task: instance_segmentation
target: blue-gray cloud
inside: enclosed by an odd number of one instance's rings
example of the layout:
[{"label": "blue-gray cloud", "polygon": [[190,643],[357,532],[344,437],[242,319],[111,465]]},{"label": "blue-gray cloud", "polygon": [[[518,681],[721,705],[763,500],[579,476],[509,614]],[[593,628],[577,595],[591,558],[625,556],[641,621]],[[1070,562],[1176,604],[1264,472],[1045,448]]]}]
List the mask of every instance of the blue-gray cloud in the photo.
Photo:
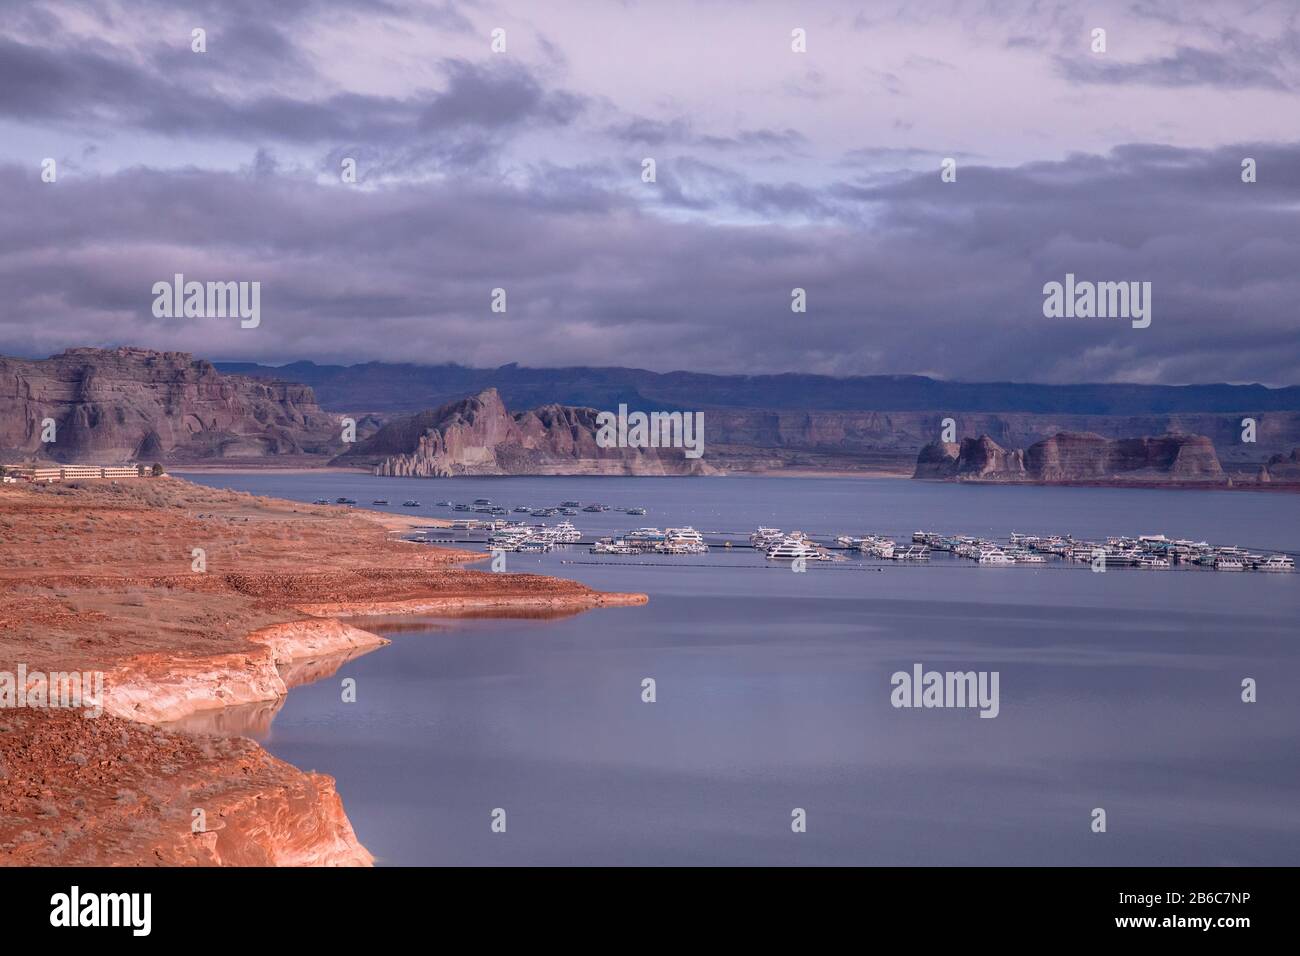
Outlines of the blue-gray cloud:
[{"label": "blue-gray cloud", "polygon": [[[929,171],[880,183],[845,180],[820,191],[763,192],[721,178],[718,188],[760,212],[775,204],[813,210],[804,225],[734,224],[663,218],[620,191],[591,186],[611,175],[603,167],[507,187],[493,180],[426,183],[358,191],[280,172],[270,164],[243,174],[138,170],[50,185],[19,169],[0,169],[5,180],[23,184],[0,212],[0,286],[7,293],[0,349],[37,355],[75,344],[144,343],[224,358],[459,361],[475,364],[606,364],[722,371],[933,372],[964,379],[1300,382],[1300,337],[1295,335],[1293,303],[1300,297],[1300,236],[1293,211],[1300,202],[1300,145],[1253,144],[1207,151],[1138,144],[1108,153],[1010,168],[964,165],[951,185]],[[249,332],[213,320],[159,321],[149,316],[150,285],[179,271],[194,277],[263,281],[264,323]],[[1115,322],[1045,320],[1040,287],[1070,271],[1082,278],[1152,281],[1155,321],[1146,331]],[[508,314],[488,311],[490,289],[508,289]],[[790,314],[790,289],[807,289],[809,313]],[[1259,183],[1240,182],[1242,155],[1258,160]]]}]

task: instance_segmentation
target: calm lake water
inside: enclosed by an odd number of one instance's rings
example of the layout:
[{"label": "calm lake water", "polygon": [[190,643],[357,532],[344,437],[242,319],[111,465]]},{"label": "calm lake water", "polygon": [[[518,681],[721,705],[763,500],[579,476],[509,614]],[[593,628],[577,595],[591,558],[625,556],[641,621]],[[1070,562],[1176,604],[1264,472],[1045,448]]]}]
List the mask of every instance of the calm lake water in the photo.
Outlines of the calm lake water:
[{"label": "calm lake water", "polygon": [[[560,618],[358,622],[395,642],[292,691],[272,721],[255,733],[274,754],[300,767],[333,774],[359,837],[382,864],[1057,864],[1212,865],[1300,863],[1300,657],[1296,636],[1300,575],[1115,569],[1097,575],[1078,565],[990,568],[962,560],[935,560],[928,566],[811,563],[802,575],[748,550],[691,557],[602,558],[575,546],[541,556],[507,555],[508,569],[569,576],[601,589],[647,592],[651,603]],[[760,524],[831,535],[882,532],[905,541],[915,529],[1004,537],[1013,530],[1092,537],[1153,532],[1263,550],[1300,550],[1300,496],[1263,493],[945,485],[897,480],[740,478],[697,479],[601,478],[385,479],[350,474],[187,476],[201,483],[298,500],[389,498],[395,512],[451,517],[435,500],[541,506],[567,499],[649,509],[645,517],[581,513],[571,521],[596,536],[644,525],[693,525],[703,532],[747,533]],[[895,709],[890,702],[892,673],[925,669],[999,672],[1000,714],[983,720],[974,709]],[[356,678],[358,701],[342,703],[340,680]],[[1241,681],[1258,681],[1258,703],[1241,702]],[[1106,810],[1107,833],[1091,833],[1092,809]],[[791,832],[792,809],[806,810],[807,833]],[[506,810],[506,833],[490,830],[495,808]],[[656,681],[656,703],[641,701],[644,678]]]}]

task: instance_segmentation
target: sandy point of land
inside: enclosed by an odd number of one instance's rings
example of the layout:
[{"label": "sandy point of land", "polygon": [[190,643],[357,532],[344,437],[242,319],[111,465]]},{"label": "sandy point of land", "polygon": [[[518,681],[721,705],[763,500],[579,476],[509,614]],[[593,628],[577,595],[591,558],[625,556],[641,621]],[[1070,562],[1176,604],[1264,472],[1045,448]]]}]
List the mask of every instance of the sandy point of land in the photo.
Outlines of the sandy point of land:
[{"label": "sandy point of land", "polygon": [[368,509],[354,509],[355,512],[370,520],[375,522],[393,532],[406,532],[426,528],[448,528],[452,526],[452,521],[444,519],[403,514],[396,514]]},{"label": "sandy point of land", "polygon": [[[316,506],[202,487],[174,477],[0,487],[0,671],[33,673],[103,672],[105,715],[90,720],[45,707],[0,711],[0,863],[368,863],[370,857],[355,839],[329,777],[303,773],[268,756],[253,743],[227,754],[216,742],[194,744],[156,726],[205,710],[280,700],[286,692],[285,668],[382,647],[384,639],[336,615],[414,613],[557,614],[645,601],[645,595],[610,595],[571,581],[537,575],[497,574],[465,568],[483,553],[413,544],[393,536],[430,519],[333,506]],[[216,807],[220,833],[192,834],[179,814],[187,805]],[[138,773],[154,760],[157,774]]]}]

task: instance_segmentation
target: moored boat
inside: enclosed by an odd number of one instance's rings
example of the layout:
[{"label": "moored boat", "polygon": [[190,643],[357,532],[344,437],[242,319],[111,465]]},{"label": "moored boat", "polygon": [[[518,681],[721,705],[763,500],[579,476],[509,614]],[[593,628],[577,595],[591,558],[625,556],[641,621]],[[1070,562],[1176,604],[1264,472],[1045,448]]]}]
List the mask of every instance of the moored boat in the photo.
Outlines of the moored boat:
[{"label": "moored boat", "polygon": [[988,548],[980,552],[977,559],[978,563],[982,565],[1001,566],[1013,565],[1015,563],[1014,559],[998,548]]},{"label": "moored boat", "polygon": [[910,561],[928,561],[930,558],[929,548],[923,545],[913,545],[901,550],[893,550],[892,555],[893,560]]},{"label": "moored boat", "polygon": [[666,528],[664,532],[665,538],[670,542],[677,542],[693,544],[704,544],[703,538],[693,527],[687,526],[676,528]]},{"label": "moored boat", "polygon": [[801,558],[807,560],[820,560],[820,552],[814,547],[808,544],[803,538],[787,537],[769,547],[765,554],[766,560],[781,561],[793,561]]},{"label": "moored boat", "polygon": [[575,543],[581,540],[581,532],[576,529],[570,522],[566,521],[559,523],[550,529],[550,533],[555,540],[560,543]]}]

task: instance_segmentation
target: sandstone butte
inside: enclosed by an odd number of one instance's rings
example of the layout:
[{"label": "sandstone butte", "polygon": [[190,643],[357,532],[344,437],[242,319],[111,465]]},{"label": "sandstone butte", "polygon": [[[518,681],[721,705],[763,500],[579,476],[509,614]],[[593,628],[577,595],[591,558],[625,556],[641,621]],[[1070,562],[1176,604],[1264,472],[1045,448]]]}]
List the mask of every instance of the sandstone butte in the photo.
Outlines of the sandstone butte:
[{"label": "sandstone butte", "polygon": [[404,477],[442,477],[456,475],[569,474],[661,476],[717,474],[717,470],[701,459],[686,458],[681,448],[601,447],[598,443],[597,409],[550,405],[524,412],[510,413],[495,388],[488,388],[477,395],[387,423],[331,463],[338,465],[365,464],[378,475]]},{"label": "sandstone butte", "polygon": [[919,452],[913,478],[970,481],[1025,481],[1051,483],[1120,483],[1143,482],[1184,483],[1218,483],[1226,479],[1211,441],[1204,436],[1179,434],[1113,440],[1093,433],[1060,432],[1025,449],[1005,449],[986,434],[957,443],[933,442]]},{"label": "sandstone butte", "polygon": [[[355,836],[330,776],[298,770],[243,737],[189,733],[162,725],[235,705],[265,704],[267,720],[293,683],[331,673],[344,656],[372,651],[388,642],[335,616],[476,612],[557,616],[601,606],[645,603],[646,595],[601,593],[571,581],[536,575],[486,573],[460,566],[484,555],[402,542],[393,533],[416,523],[412,518],[262,498],[161,478],[0,488],[0,671],[104,672],[104,714],[91,720],[74,711],[39,708],[0,709],[0,865],[369,865],[374,861]],[[193,547],[206,550],[206,573],[191,571]],[[204,832],[191,832],[195,808],[205,814]]]}]

